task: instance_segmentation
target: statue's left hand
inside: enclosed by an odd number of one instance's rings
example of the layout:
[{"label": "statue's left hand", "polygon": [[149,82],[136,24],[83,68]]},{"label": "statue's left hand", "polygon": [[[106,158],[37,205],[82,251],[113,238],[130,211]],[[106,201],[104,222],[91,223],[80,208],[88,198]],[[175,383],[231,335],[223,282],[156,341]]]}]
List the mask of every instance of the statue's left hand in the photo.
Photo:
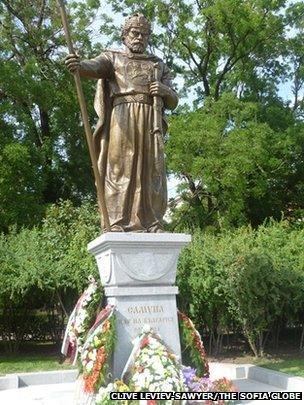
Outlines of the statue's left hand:
[{"label": "statue's left hand", "polygon": [[153,96],[159,96],[164,98],[165,97],[169,96],[171,93],[170,88],[164,84],[158,81],[154,81],[156,82],[151,83],[150,88],[150,94]]}]

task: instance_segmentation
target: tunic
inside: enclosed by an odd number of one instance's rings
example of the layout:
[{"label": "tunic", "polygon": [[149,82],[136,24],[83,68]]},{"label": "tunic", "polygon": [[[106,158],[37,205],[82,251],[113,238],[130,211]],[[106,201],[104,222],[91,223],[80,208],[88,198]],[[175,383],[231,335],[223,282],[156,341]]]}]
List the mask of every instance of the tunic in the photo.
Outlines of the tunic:
[{"label": "tunic", "polygon": [[167,191],[163,144],[163,139],[153,134],[153,99],[150,95],[149,86],[154,80],[154,63],[158,63],[160,72],[161,82],[172,88],[170,78],[169,70],[161,60],[152,55],[135,54],[112,51],[106,51],[96,58],[88,61],[81,62],[81,70],[85,71],[85,75],[100,78],[97,89],[95,101],[95,108],[99,116],[99,120],[94,134],[95,148],[104,191],[104,195],[110,222],[111,231],[157,232],[162,230],[162,221],[167,205]]}]

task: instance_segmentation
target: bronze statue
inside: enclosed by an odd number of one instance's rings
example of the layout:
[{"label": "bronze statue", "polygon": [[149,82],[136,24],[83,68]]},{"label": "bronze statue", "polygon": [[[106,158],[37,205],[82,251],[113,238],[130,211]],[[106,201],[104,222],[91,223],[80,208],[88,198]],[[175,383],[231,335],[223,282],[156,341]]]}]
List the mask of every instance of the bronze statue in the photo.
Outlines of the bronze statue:
[{"label": "bronze statue", "polygon": [[66,57],[66,65],[72,73],[77,71],[83,76],[98,79],[95,101],[94,105],[99,118],[94,135],[95,151],[102,183],[110,224],[110,230],[116,232],[126,231],[141,232],[161,232],[163,228],[162,221],[167,205],[167,191],[163,144],[163,137],[166,127],[163,112],[165,108],[173,109],[177,106],[178,98],[171,84],[169,70],[162,60],[155,56],[145,53],[152,26],[142,14],[135,14],[126,20],[121,37],[126,47],[125,51],[106,51],[93,59],[80,61],[77,55],[71,54]]}]

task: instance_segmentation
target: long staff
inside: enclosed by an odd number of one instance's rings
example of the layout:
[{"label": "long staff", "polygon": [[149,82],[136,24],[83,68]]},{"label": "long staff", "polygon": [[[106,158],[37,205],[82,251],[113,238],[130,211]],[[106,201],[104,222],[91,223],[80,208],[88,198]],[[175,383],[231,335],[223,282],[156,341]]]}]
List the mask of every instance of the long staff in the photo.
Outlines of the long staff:
[{"label": "long staff", "polygon": [[[89,122],[88,114],[80,77],[78,70],[75,71],[74,76],[78,98],[80,106],[82,118],[84,126],[86,138],[89,150],[95,181],[97,192],[97,196],[100,212],[103,218],[104,226],[106,231],[110,232],[110,225],[108,213],[104,197],[102,184],[100,174],[98,169],[96,157],[95,150],[91,128]],[[76,54],[72,43],[64,0],[57,0],[59,5],[62,22],[64,30],[69,52],[71,54]]]},{"label": "long staff", "polygon": [[[163,102],[162,97],[155,95],[153,98],[153,130],[155,150],[155,165],[158,172],[162,172],[163,168],[163,155],[164,151],[163,132],[163,127],[162,123],[163,117],[162,111],[163,107]],[[160,81],[161,77],[158,63],[154,63],[154,81]]]}]

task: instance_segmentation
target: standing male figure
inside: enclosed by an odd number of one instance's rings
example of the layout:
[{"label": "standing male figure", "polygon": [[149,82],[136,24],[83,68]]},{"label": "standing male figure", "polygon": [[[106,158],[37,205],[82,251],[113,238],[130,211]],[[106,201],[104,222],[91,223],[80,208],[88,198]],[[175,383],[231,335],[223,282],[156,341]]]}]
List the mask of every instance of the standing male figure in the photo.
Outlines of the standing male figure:
[{"label": "standing male figure", "polygon": [[[141,232],[159,232],[163,230],[162,221],[167,205],[167,189],[162,136],[153,132],[153,97],[160,96],[163,102],[163,108],[173,109],[177,106],[178,98],[171,84],[169,70],[160,58],[145,53],[151,31],[151,26],[148,20],[141,14],[135,14],[126,20],[123,29],[122,38],[126,47],[125,51],[106,51],[94,59],[80,61],[76,54],[68,55],[65,62],[68,68],[72,73],[78,70],[81,76],[99,79],[95,100],[95,108],[99,118],[94,135],[95,150],[109,217],[111,231],[122,232],[126,231]],[[154,75],[157,67],[159,80]]]}]

